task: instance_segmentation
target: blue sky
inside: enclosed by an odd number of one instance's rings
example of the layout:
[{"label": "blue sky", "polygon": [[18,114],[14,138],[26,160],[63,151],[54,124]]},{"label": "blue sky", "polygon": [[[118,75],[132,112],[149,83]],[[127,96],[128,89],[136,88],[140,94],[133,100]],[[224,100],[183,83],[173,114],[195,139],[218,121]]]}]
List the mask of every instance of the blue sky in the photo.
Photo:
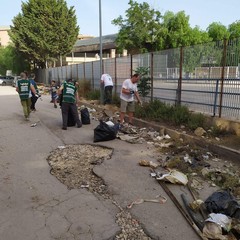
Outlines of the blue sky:
[{"label": "blue sky", "polygon": [[[167,10],[176,13],[183,10],[190,18],[190,25],[193,27],[197,25],[204,31],[212,22],[219,22],[226,26],[240,19],[240,11],[239,9],[240,5],[239,0],[186,0],[138,0],[139,3],[148,2],[150,6],[156,10],[159,10],[163,15]],[[81,34],[86,34],[95,36],[99,36],[99,0],[67,0],[68,6],[74,6]],[[111,21],[121,15],[125,18],[125,11],[129,8],[128,4],[129,0],[101,0],[102,18],[102,35],[112,34],[118,32],[118,27],[111,24]],[[1,6],[0,26],[7,26],[12,24],[12,20],[21,10],[21,0],[0,0]],[[26,3],[26,0],[22,1]]]}]

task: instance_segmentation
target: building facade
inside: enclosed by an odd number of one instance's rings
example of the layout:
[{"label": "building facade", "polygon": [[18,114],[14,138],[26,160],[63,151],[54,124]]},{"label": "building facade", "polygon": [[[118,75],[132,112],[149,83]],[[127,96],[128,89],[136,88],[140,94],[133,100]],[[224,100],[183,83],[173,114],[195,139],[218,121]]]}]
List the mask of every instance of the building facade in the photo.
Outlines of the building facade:
[{"label": "building facade", "polygon": [[0,46],[6,47],[11,42],[8,32],[10,29],[10,27],[8,26],[0,26]]}]

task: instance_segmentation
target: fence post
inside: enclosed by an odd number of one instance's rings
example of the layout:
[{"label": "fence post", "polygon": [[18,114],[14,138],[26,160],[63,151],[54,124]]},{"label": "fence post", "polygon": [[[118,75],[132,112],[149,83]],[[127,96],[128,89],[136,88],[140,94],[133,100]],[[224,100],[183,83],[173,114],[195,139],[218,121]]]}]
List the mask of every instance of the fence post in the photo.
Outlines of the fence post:
[{"label": "fence post", "polygon": [[151,103],[153,100],[153,53],[151,53],[151,69],[150,73],[151,77]]},{"label": "fence post", "polygon": [[131,53],[130,58],[130,69],[131,73],[130,74],[130,79],[132,77],[133,67],[133,57]]},{"label": "fence post", "polygon": [[86,78],[85,73],[85,62],[83,62],[83,70],[84,80],[84,82]]},{"label": "fence post", "polygon": [[178,84],[177,91],[177,105],[180,105],[181,103],[181,99],[182,83],[182,76],[183,60],[183,47],[181,47],[180,50],[180,59],[179,74]]},{"label": "fence post", "polygon": [[104,104],[104,84],[101,84],[101,79],[102,75],[104,72],[104,62],[102,58],[100,60],[101,64],[100,65],[100,79],[98,79],[100,86],[100,104]]},{"label": "fence post", "polygon": [[79,81],[78,70],[78,64],[76,64],[76,75],[77,81]]},{"label": "fence post", "polygon": [[216,84],[215,92],[214,103],[213,114],[213,118],[216,114],[217,102],[218,93],[219,83],[219,79],[217,79]]},{"label": "fence post", "polygon": [[224,46],[222,60],[222,65],[221,80],[220,98],[219,103],[219,118],[221,118],[222,113],[222,109],[223,93],[224,81],[225,75],[224,77],[225,73],[226,60],[227,46],[227,41],[228,43],[227,39],[224,39]]},{"label": "fence post", "polygon": [[92,89],[94,90],[95,89],[94,82],[94,72],[93,68],[94,70],[93,64],[93,60],[91,65],[92,67]]},{"label": "fence post", "polygon": [[116,97],[117,94],[117,59],[115,55],[114,64],[115,78],[114,89],[114,93]]}]

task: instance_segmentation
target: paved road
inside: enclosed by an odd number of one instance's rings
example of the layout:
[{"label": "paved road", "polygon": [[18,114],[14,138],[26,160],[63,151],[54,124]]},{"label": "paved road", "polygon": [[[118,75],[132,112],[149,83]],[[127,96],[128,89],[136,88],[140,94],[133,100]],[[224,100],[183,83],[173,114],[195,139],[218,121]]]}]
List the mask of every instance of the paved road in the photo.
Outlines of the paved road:
[{"label": "paved road", "polygon": [[[93,130],[98,123],[94,121],[89,125],[85,125],[80,129],[70,128],[66,131],[61,130],[61,116],[59,108],[55,109],[49,102],[51,96],[43,96],[43,101],[38,101],[36,107],[38,111],[32,114],[30,122],[24,121],[22,110],[18,96],[13,87],[0,87],[0,201],[0,240],[74,240],[78,239],[85,240],[99,240],[112,239],[121,229],[115,221],[119,210],[111,201],[102,199],[84,189],[70,190],[49,173],[50,168],[46,160],[51,151],[61,145],[76,144],[93,144]],[[138,166],[139,160],[145,159],[154,161],[157,153],[146,144],[130,144],[117,139],[112,141],[97,144],[115,149],[112,158],[95,167],[94,171],[103,178],[116,202],[125,209],[128,204],[138,198],[155,198],[157,194],[167,195],[157,182],[149,176],[149,169]],[[169,199],[164,205],[153,203],[144,203],[133,207],[130,212],[140,223],[145,231],[152,239],[173,240],[200,239]],[[172,190],[179,196],[181,192],[187,193],[185,188],[172,186]],[[37,127],[31,127],[31,123],[37,123]]]}]

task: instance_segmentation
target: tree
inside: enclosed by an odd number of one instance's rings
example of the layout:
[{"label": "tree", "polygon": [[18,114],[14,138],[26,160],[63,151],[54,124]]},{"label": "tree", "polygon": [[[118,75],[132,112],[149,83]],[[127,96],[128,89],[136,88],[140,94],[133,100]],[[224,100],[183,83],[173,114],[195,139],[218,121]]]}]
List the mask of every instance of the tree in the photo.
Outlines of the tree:
[{"label": "tree", "polygon": [[77,20],[75,15],[75,11],[72,6],[68,9],[66,1],[62,0],[29,0],[28,2],[22,3],[22,13],[19,13],[13,20],[13,26],[11,26],[10,36],[17,49],[21,52],[31,61],[41,67],[46,67],[48,61],[56,60],[70,52],[77,39],[79,28],[77,25]]},{"label": "tree", "polygon": [[129,1],[130,8],[126,12],[126,19],[120,16],[112,21],[113,24],[120,27],[117,39],[116,40],[117,48],[120,50],[127,49],[131,53],[142,53],[150,51],[157,51],[163,47],[164,39],[164,30],[160,22],[161,18],[161,13],[150,8],[149,4],[145,2],[141,3],[134,2],[133,0]]},{"label": "tree", "polygon": [[151,81],[150,83],[151,78],[149,76],[150,71],[149,67],[138,67],[135,71],[136,74],[137,72],[140,76],[140,80],[137,86],[138,86],[138,91],[139,93],[143,98],[145,102],[145,99],[150,92],[151,90]]},{"label": "tree", "polygon": [[217,41],[225,39],[228,39],[230,35],[229,32],[226,27],[222,24],[218,22],[214,22],[212,23],[208,26],[207,31],[208,32],[210,39],[211,37],[213,41]]},{"label": "tree", "polygon": [[131,53],[140,53],[156,51],[164,49],[175,48],[181,46],[187,46],[209,41],[210,40],[207,33],[202,31],[197,27],[191,29],[189,22],[189,16],[186,16],[184,11],[181,11],[175,14],[169,10],[162,16],[160,12],[150,8],[148,3],[144,2],[141,4],[130,0],[129,2],[130,8],[126,12],[126,20],[121,16],[111,22],[120,27],[119,33],[116,41],[118,49],[127,49]]},{"label": "tree", "polygon": [[19,51],[16,50],[14,46],[10,45],[6,47],[0,47],[0,74],[4,75],[6,74],[6,70],[12,70],[13,74],[18,74],[22,71],[31,69],[29,64],[28,61],[26,61]]},{"label": "tree", "polygon": [[229,25],[228,30],[230,34],[230,38],[236,38],[240,37],[240,20],[238,21],[237,21]]},{"label": "tree", "polygon": [[182,46],[188,46],[201,43],[206,42],[210,40],[207,33],[204,32],[200,30],[198,26],[191,28],[190,24],[189,23],[189,16],[185,15],[185,11],[181,11],[175,14],[169,11],[164,14],[163,18],[164,20],[163,24],[167,30],[166,42],[165,43],[165,48],[174,48]]}]

